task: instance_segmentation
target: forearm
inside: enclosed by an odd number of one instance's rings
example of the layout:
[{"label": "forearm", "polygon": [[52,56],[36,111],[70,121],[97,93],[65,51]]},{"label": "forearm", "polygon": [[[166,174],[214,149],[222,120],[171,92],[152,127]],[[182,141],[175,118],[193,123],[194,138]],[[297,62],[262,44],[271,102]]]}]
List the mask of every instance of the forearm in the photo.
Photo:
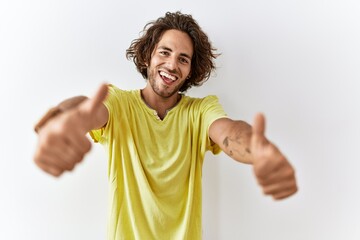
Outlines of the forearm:
[{"label": "forearm", "polygon": [[71,109],[77,106],[82,102],[88,98],[84,96],[77,96],[65,100],[60,103],[56,106],[49,109],[41,118],[36,124],[34,128],[35,132],[38,133],[40,129],[41,128],[51,119],[62,113]]},{"label": "forearm", "polygon": [[236,121],[229,119],[219,119],[211,126],[212,140],[217,143],[224,152],[229,156],[235,160],[239,162],[250,164],[252,163],[252,156],[250,148],[250,144],[252,128],[249,124],[243,121]]},{"label": "forearm", "polygon": [[262,114],[258,114],[255,119],[252,127],[244,121],[235,121],[227,118],[217,119],[210,127],[209,132],[211,140],[218,144],[225,153],[238,162],[252,164],[255,175],[265,194],[270,195],[275,199],[282,199],[292,195],[297,191],[295,173],[294,169],[285,157],[276,146],[267,139],[264,134],[265,130],[265,119]]}]

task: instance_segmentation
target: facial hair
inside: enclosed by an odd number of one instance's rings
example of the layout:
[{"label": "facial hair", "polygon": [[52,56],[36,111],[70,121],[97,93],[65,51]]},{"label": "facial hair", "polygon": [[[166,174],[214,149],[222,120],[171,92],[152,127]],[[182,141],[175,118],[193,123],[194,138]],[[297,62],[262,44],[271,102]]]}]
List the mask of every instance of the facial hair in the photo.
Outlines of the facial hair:
[{"label": "facial hair", "polygon": [[[157,75],[158,71],[156,71],[156,69],[151,70],[148,71],[148,76],[149,82],[154,92],[159,96],[163,98],[169,98],[178,93],[180,88],[181,88],[184,83],[176,85],[172,90],[166,85],[156,80]],[[160,88],[162,87],[158,85],[161,84],[163,89]],[[168,71],[171,72],[175,72],[173,71]]]}]

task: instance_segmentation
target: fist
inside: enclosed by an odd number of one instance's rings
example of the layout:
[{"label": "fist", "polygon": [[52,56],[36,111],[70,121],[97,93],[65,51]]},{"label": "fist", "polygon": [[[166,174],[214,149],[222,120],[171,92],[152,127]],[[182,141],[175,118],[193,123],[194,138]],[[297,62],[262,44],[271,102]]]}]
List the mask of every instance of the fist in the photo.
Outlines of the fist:
[{"label": "fist", "polygon": [[38,144],[35,152],[34,159],[35,164],[46,172],[56,177],[61,175],[65,171],[71,171],[75,166],[78,163],[82,160],[84,156],[91,148],[91,144],[85,134],[87,133],[80,128],[81,120],[76,111],[71,110],[60,115],[50,120],[38,133]]},{"label": "fist", "polygon": [[91,147],[90,140],[87,138],[86,133],[105,121],[98,118],[102,110],[106,109],[102,103],[106,96],[108,89],[107,85],[104,84],[99,88],[97,93],[93,98],[85,100],[75,107],[58,115],[57,116],[46,121],[38,131],[38,142],[34,156],[34,161],[39,168],[48,173],[57,177],[66,171],[70,171],[73,170],[76,164],[82,161],[86,153],[90,151]]},{"label": "fist", "polygon": [[272,196],[276,200],[287,198],[297,192],[297,187],[294,169],[286,158],[275,145],[268,141],[264,135],[265,129],[265,119],[262,114],[258,114],[255,118],[252,131],[251,144],[251,150],[253,157],[253,168],[257,181],[262,188],[264,194]]}]

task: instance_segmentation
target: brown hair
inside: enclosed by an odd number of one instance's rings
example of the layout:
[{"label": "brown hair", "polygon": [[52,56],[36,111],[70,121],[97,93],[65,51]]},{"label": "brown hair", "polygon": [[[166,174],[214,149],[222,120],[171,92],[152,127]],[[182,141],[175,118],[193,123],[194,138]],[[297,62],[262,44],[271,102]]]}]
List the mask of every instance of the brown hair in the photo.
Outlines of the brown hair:
[{"label": "brown hair", "polygon": [[215,53],[216,49],[212,47],[211,43],[196,21],[193,19],[191,15],[183,14],[179,11],[174,13],[168,12],[162,17],[145,25],[142,36],[139,38],[132,41],[130,46],[126,51],[126,57],[130,60],[132,59],[135,64],[137,69],[146,80],[147,78],[147,68],[146,64],[150,62],[151,56],[156,44],[159,42],[161,37],[165,31],[175,29],[187,33],[192,40],[194,48],[194,52],[191,63],[191,73],[190,78],[186,80],[180,89],[180,92],[184,92],[193,86],[199,86],[207,80],[209,79],[211,72],[216,68],[213,60],[219,55]]}]

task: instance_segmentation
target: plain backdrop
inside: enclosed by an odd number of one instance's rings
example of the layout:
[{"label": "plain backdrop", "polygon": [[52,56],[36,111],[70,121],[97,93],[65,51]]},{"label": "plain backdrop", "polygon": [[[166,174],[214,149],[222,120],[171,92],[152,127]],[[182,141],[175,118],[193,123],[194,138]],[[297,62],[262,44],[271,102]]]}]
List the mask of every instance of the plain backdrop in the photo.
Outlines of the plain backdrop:
[{"label": "plain backdrop", "polygon": [[46,110],[66,98],[76,95],[92,95],[102,82],[112,83],[123,89],[143,88],[145,82],[132,63],[125,58],[125,51],[133,39],[137,38],[146,23],[164,15],[166,11],[181,11],[192,15],[199,23],[221,55],[216,61],[218,69],[202,87],[189,90],[187,94],[197,98],[216,93],[230,117],[252,122],[256,112],[263,112],[267,118],[266,134],[284,153],[295,167],[300,191],[288,200],[277,202],[263,195],[254,178],[251,166],[239,164],[222,153],[216,156],[208,154],[203,167],[203,227],[204,239],[289,240],[360,240],[360,160],[358,152],[360,140],[360,3],[356,0],[285,0],[161,1],[57,0],[9,1],[0,1],[0,115],[1,131],[0,148],[0,239],[73,240],[84,239],[91,240],[106,239],[108,201],[107,196],[107,160],[102,145],[95,145],[82,163],[71,173],[67,173],[58,179],[48,176],[36,167],[32,159],[37,139],[33,129],[34,124]]}]

